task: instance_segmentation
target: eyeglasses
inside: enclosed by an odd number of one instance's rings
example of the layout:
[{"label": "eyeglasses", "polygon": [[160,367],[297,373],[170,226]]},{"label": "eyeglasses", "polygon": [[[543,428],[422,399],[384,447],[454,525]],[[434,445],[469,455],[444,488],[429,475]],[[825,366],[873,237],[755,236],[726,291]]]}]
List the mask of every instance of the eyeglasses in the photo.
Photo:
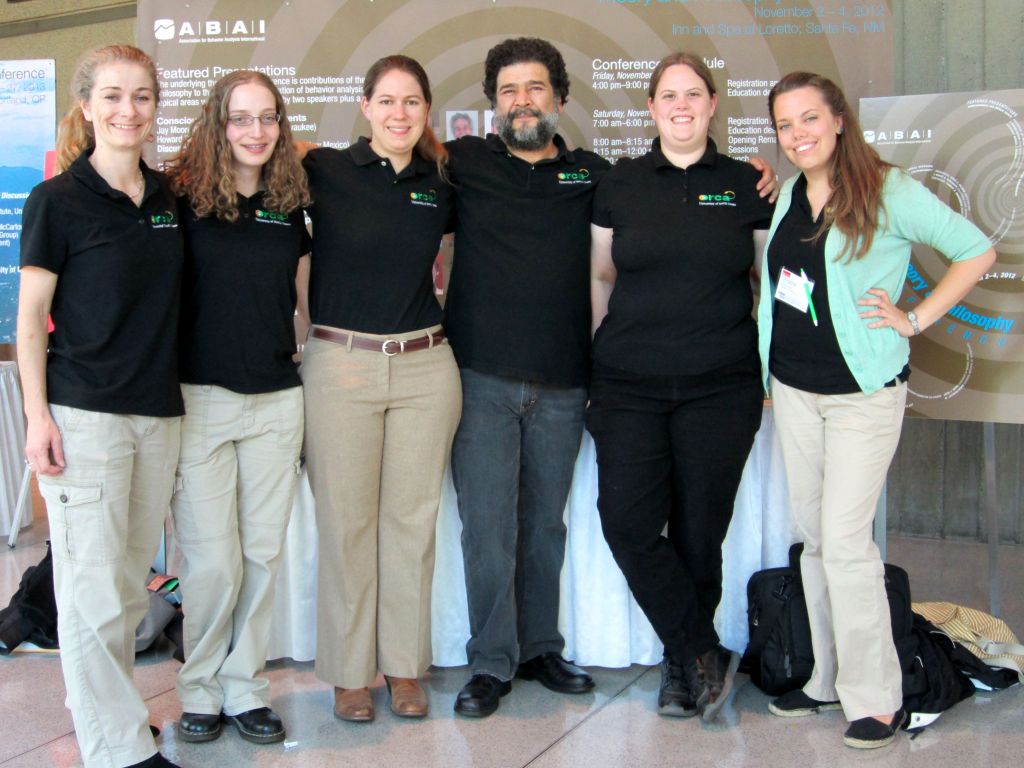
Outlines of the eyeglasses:
[{"label": "eyeglasses", "polygon": [[262,126],[270,126],[279,123],[281,118],[280,114],[276,113],[268,113],[257,116],[246,114],[236,114],[228,117],[228,122],[236,127],[248,127],[258,120]]}]

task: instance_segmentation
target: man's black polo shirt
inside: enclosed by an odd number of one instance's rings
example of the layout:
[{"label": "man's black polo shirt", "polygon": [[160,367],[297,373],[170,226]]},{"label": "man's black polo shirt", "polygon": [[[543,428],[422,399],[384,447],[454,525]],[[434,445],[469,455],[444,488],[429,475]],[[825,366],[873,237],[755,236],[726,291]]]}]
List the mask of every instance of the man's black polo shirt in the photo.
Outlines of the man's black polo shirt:
[{"label": "man's black polo shirt", "polygon": [[769,227],[773,207],[755,189],[761,174],[750,165],[719,154],[712,140],[702,158],[685,170],[667,161],[656,138],[649,153],[639,158],[620,160],[599,188],[594,205],[593,223],[614,230],[612,257],[618,273],[606,316],[594,338],[594,359],[598,364],[647,375],[686,375],[703,373],[756,355],[756,325],[752,317],[752,293],[749,276],[754,257],[753,231]]},{"label": "man's black polo shirt", "polygon": [[181,200],[186,256],[183,285],[180,348],[181,382],[215,385],[246,395],[272,392],[302,384],[291,356],[295,353],[294,311],[296,304],[295,277],[299,258],[312,249],[301,207],[287,215],[265,208],[263,191],[249,198],[237,195],[239,219],[232,223],[213,216],[198,218],[185,198]]},{"label": "man's black polo shirt", "polygon": [[594,190],[610,164],[592,152],[567,149],[563,140],[556,136],[557,157],[531,164],[511,154],[495,134],[483,139],[467,136],[447,144],[457,209],[454,261],[446,306],[446,328],[459,365],[482,373],[563,386],[584,386],[588,378],[590,330],[589,276],[590,218]]},{"label": "man's black polo shirt", "polygon": [[439,177],[436,166],[414,154],[411,163],[396,176],[390,161],[377,155],[364,137],[346,150],[315,149],[304,158],[314,202],[310,212],[313,223],[313,251],[309,292],[311,322],[371,334],[405,333],[441,323],[442,313],[434,292],[432,270],[443,233],[450,231],[452,187]]},{"label": "man's black polo shirt", "polygon": [[162,417],[184,414],[178,378],[177,338],[183,253],[177,205],[164,176],[141,165],[146,184],[140,208],[123,193],[110,187],[83,154],[64,172],[34,188],[24,207],[20,266],[38,267],[59,275],[50,312],[56,328],[51,335],[46,377],[48,402],[92,411]]}]

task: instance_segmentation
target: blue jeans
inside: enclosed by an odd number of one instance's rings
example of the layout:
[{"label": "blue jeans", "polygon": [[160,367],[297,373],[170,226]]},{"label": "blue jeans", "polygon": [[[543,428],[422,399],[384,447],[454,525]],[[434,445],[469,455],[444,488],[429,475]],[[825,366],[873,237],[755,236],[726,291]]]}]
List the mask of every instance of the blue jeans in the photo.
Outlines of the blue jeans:
[{"label": "blue jeans", "polygon": [[582,433],[586,392],[583,388],[554,387],[462,370],[463,412],[452,450],[452,471],[463,528],[462,539],[471,632],[467,653],[472,674],[486,673],[505,681],[513,678],[519,662],[547,652],[561,653],[565,642],[558,630],[560,574],[564,558],[566,531],[563,519]]}]

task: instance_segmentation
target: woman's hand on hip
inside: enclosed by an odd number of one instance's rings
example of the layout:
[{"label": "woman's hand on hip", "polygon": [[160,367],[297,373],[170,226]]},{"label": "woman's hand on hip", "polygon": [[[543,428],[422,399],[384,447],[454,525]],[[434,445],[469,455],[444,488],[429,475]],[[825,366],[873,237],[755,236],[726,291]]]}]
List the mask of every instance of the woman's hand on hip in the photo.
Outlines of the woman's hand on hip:
[{"label": "woman's hand on hip", "polygon": [[897,308],[891,301],[888,294],[884,289],[873,288],[866,291],[870,296],[857,301],[859,305],[872,308],[870,310],[859,313],[861,318],[878,318],[873,322],[869,323],[868,328],[874,328],[891,327],[903,337],[909,337],[915,334],[913,326],[908,318],[906,313]]}]

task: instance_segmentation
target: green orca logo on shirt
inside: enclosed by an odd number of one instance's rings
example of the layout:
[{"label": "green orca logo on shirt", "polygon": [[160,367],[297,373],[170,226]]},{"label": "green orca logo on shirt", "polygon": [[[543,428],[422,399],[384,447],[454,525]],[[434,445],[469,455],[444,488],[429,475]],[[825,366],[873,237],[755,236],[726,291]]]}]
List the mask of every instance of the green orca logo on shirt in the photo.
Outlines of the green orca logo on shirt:
[{"label": "green orca logo on shirt", "polygon": [[177,224],[175,220],[175,215],[171,210],[166,210],[161,213],[151,215],[150,217],[152,228],[176,228]]},{"label": "green orca logo on shirt", "polygon": [[425,192],[409,192],[410,202],[414,205],[420,205],[437,208],[437,192],[433,188]]},{"label": "green orca logo on shirt", "polygon": [[283,224],[287,224],[288,220],[288,216],[283,213],[257,208],[255,212],[255,216],[257,220],[268,223]]},{"label": "green orca logo on shirt", "polygon": [[590,172],[587,168],[582,168],[577,171],[571,172],[560,172],[555,176],[560,184],[589,184],[592,182],[589,180]]},{"label": "green orca logo on shirt", "polygon": [[698,195],[698,205],[703,206],[723,206],[736,207],[735,199],[736,192],[729,190],[719,193],[703,193]]}]

